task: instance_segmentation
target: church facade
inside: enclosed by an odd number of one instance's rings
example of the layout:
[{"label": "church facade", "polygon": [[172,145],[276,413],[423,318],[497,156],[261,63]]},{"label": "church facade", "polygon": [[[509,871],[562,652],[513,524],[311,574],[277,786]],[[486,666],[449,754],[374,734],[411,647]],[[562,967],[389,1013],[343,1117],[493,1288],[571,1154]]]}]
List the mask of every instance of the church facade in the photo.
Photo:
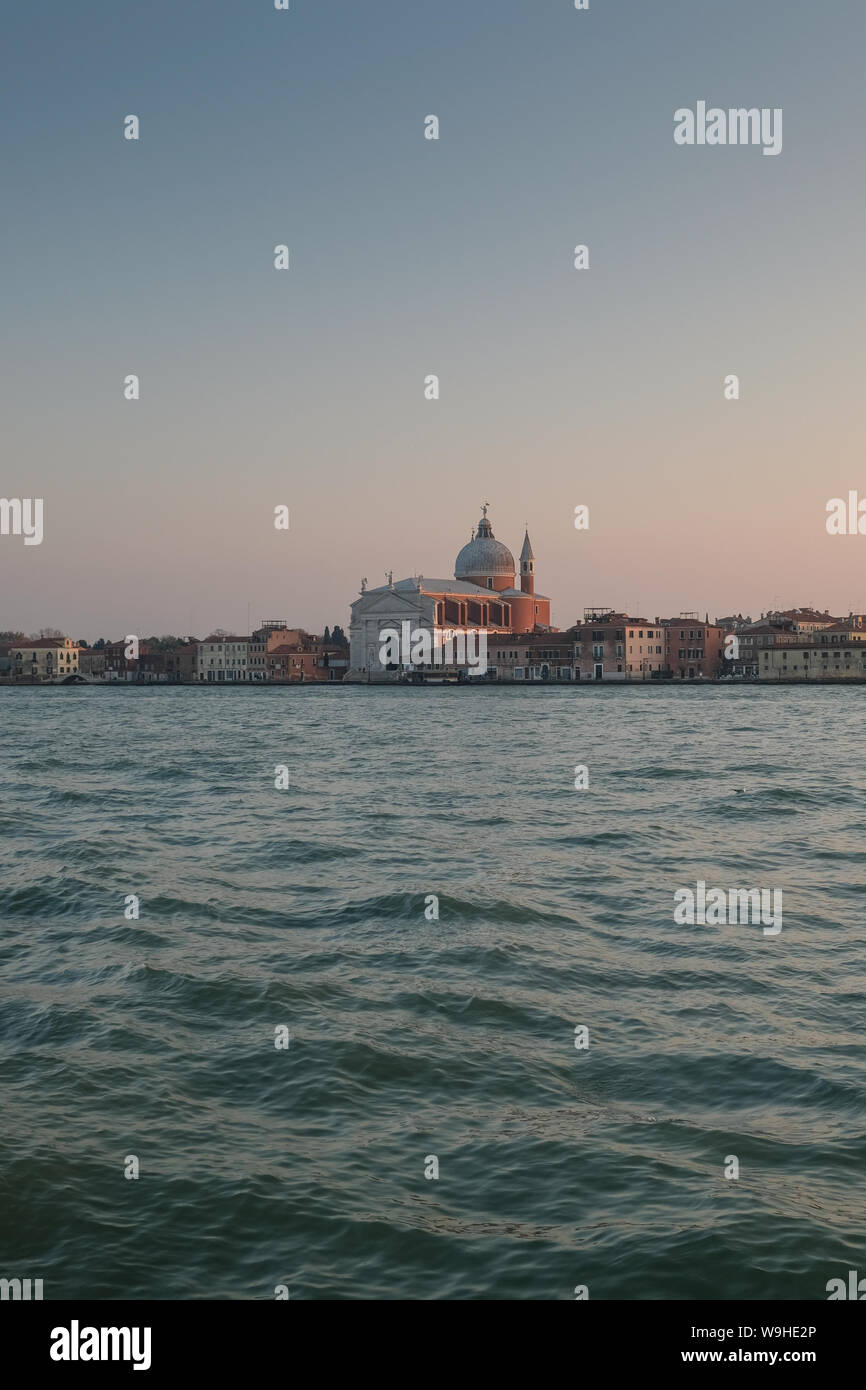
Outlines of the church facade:
[{"label": "church facade", "polygon": [[535,561],[527,529],[519,562],[519,589],[515,583],[517,568],[510,548],[495,538],[485,502],[477,527],[456,557],[453,580],[416,576],[396,581],[390,575],[388,584],[369,590],[363,580],[360,596],[351,606],[350,641],[350,669],[345,679],[352,681],[398,681],[402,671],[381,663],[382,629],[403,631],[402,624],[409,622],[412,631],[433,633],[447,631],[472,635],[481,632],[506,635],[550,631],[550,598],[535,592]]}]

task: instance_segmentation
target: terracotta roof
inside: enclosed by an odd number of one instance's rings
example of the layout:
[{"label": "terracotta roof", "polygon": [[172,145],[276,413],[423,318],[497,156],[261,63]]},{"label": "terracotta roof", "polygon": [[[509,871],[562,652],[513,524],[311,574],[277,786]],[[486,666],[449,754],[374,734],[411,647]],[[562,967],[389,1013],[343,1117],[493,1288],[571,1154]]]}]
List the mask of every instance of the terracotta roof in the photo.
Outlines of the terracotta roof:
[{"label": "terracotta roof", "polygon": [[66,638],[48,638],[32,639],[28,639],[16,642],[12,642],[7,645],[11,648],[26,649],[45,649],[63,647],[66,641]]},{"label": "terracotta roof", "polygon": [[775,610],[766,616],[777,619],[795,620],[804,620],[808,621],[819,620],[823,622],[830,623],[837,621],[834,617],[827,612],[822,613],[816,610],[805,609]]},{"label": "terracotta roof", "polygon": [[798,635],[789,628],[783,628],[776,624],[755,624],[746,629],[740,636],[743,637],[748,637],[752,635],[767,635],[771,634],[780,636],[797,637]]}]

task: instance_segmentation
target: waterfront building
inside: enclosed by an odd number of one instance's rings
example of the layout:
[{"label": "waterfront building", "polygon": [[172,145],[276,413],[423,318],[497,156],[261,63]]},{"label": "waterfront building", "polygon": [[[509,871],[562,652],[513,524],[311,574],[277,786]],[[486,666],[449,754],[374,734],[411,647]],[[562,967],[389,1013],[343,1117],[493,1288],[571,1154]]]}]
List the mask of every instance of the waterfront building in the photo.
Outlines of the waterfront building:
[{"label": "waterfront building", "polygon": [[342,681],[347,667],[347,650],[337,644],[325,643],[318,637],[304,634],[302,641],[278,645],[267,655],[267,673],[269,681],[296,682],[327,682]]},{"label": "waterfront building", "polygon": [[[604,607],[592,607],[584,610],[584,620],[561,633],[527,634],[520,638],[499,636],[488,639],[491,678],[499,680],[609,681],[624,682],[659,680],[668,677],[687,679],[711,678],[717,666],[720,641],[714,626],[694,621],[682,630],[693,635],[683,639],[690,658],[683,659],[684,674],[668,669],[668,632],[663,622],[616,612]],[[695,675],[688,676],[690,666]]]},{"label": "waterfront building", "polygon": [[781,611],[777,610],[768,611],[762,618],[766,623],[781,624],[790,624],[794,632],[801,634],[818,631],[831,626],[839,620],[830,615],[828,611],[821,613],[811,607],[805,607]]},{"label": "waterfront building", "polygon": [[660,624],[665,633],[665,668],[672,678],[682,680],[696,680],[717,679],[720,673],[725,633],[724,629],[709,622],[707,614],[702,622],[697,613],[685,611],[675,618],[662,619]]},{"label": "waterfront building", "polygon": [[631,615],[596,606],[584,609],[584,621],[570,629],[575,643],[575,679],[598,681],[643,681],[660,678],[665,673],[665,646],[663,629],[659,621]]},{"label": "waterfront building", "polygon": [[508,681],[617,681],[657,679],[664,671],[664,644],[662,627],[653,621],[615,612],[605,607],[592,607],[584,610],[584,619],[564,632],[552,632],[493,636],[488,639],[488,660],[492,679]]},{"label": "waterfront building", "polygon": [[626,631],[630,623],[634,627],[636,622],[623,613],[619,613],[603,607],[585,607],[583,623],[575,624],[571,631],[575,645],[575,666],[580,680],[625,682],[626,678]]},{"label": "waterfront building", "polygon": [[520,588],[515,587],[516,567],[512,551],[494,535],[485,502],[479,524],[456,557],[453,580],[426,578],[420,575],[396,581],[389,575],[387,584],[370,589],[363,580],[360,596],[351,606],[349,680],[399,680],[400,669],[391,669],[380,660],[383,628],[403,632],[402,624],[408,622],[412,633],[428,633],[432,645],[436,629],[473,635],[483,630],[489,636],[497,634],[521,634],[550,630],[550,598],[535,591],[535,559],[527,529],[520,556]]},{"label": "waterfront building", "polygon": [[626,676],[628,680],[641,680],[660,679],[668,670],[668,655],[666,643],[666,631],[657,618],[653,621],[629,618],[626,623],[625,652]]},{"label": "waterfront building", "polygon": [[9,659],[9,672],[11,680],[25,682],[59,682],[78,674],[80,646],[68,637],[29,639],[19,643],[6,643],[0,649]]},{"label": "waterfront building", "polygon": [[267,667],[268,645],[267,636],[260,632],[252,633],[248,647],[248,681],[262,683],[267,681]]},{"label": "waterfront building", "polygon": [[[733,671],[752,679],[760,678],[761,669],[771,669],[761,660],[763,651],[767,649],[791,647],[803,638],[833,627],[838,621],[826,611],[821,613],[811,607],[786,610],[771,610],[761,615],[760,619],[737,632],[740,652],[739,662],[733,662]],[[775,669],[775,664],[771,662],[769,666]]]},{"label": "waterfront building", "polygon": [[324,643],[321,638],[298,628],[289,628],[280,622],[270,621],[264,623],[249,637],[214,634],[196,645],[196,658],[194,679],[200,683],[249,683],[271,681],[313,681],[332,682],[343,678],[347,657],[346,649],[335,643]]},{"label": "waterfront building", "polygon": [[79,652],[79,663],[78,667],[80,675],[87,681],[103,682],[105,673],[105,648],[97,650],[89,647],[80,647]]},{"label": "waterfront building", "polygon": [[247,680],[255,682],[263,682],[273,679],[281,679],[282,662],[272,660],[273,654],[309,639],[309,635],[302,629],[289,627],[285,620],[263,619],[248,641],[247,665]]},{"label": "waterfront building", "polygon": [[139,658],[133,658],[126,655],[130,643],[125,639],[107,643],[103,649],[104,663],[103,680],[108,681],[135,682],[139,679],[139,662],[141,657],[148,654],[149,648],[147,642],[139,642]]},{"label": "waterfront building", "polygon": [[573,632],[552,632],[544,633],[512,634],[496,634],[488,636],[488,679],[507,682],[542,681],[569,681],[579,678],[579,670],[575,672],[575,646]]},{"label": "waterfront building", "polygon": [[237,683],[246,682],[249,672],[249,652],[250,638],[219,633],[211,635],[196,645],[195,679],[201,683]]},{"label": "waterfront building", "polygon": [[198,645],[194,640],[162,651],[148,651],[140,655],[138,679],[146,683],[176,683],[189,682],[194,678]]},{"label": "waterfront building", "polygon": [[760,681],[783,681],[865,679],[866,675],[866,631],[852,615],[851,619],[830,624],[803,634],[788,632],[781,634],[781,640],[763,645],[755,655],[755,674]]},{"label": "waterfront building", "polygon": [[779,647],[790,647],[800,640],[789,618],[772,623],[761,621],[755,623],[736,634],[739,642],[739,663],[734,663],[734,674],[738,665],[744,677],[754,679],[759,677],[760,658],[764,650]]}]

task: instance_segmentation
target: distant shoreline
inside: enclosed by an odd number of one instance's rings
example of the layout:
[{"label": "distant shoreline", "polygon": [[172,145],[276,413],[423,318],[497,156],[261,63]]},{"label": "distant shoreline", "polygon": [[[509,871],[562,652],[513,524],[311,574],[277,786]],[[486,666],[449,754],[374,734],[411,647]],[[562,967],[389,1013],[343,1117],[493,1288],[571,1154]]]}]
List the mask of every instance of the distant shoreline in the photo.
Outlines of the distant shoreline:
[{"label": "distant shoreline", "polygon": [[430,690],[586,690],[590,689],[627,690],[736,689],[740,688],[783,689],[793,687],[849,687],[866,685],[866,677],[821,679],[744,679],[735,681],[703,680],[675,681],[486,681],[402,682],[228,682],[224,683],[166,682],[0,682],[0,690],[91,689],[130,691],[179,690],[250,692],[268,690],[398,690],[407,691]]}]

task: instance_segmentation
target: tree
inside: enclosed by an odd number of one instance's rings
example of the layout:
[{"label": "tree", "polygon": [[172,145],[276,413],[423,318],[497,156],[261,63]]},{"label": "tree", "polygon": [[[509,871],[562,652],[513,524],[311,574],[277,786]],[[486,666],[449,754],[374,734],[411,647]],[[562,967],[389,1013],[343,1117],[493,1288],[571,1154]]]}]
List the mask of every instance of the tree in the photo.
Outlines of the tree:
[{"label": "tree", "polygon": [[349,645],[345,633],[340,625],[335,625],[332,633],[331,640],[334,644],[346,647]]},{"label": "tree", "polygon": [[65,634],[61,631],[55,628],[44,628],[39,631],[39,638],[56,639],[64,638]]},{"label": "tree", "polygon": [[323,643],[328,643],[331,641],[331,637],[328,625],[326,625],[324,629],[323,638]]}]

